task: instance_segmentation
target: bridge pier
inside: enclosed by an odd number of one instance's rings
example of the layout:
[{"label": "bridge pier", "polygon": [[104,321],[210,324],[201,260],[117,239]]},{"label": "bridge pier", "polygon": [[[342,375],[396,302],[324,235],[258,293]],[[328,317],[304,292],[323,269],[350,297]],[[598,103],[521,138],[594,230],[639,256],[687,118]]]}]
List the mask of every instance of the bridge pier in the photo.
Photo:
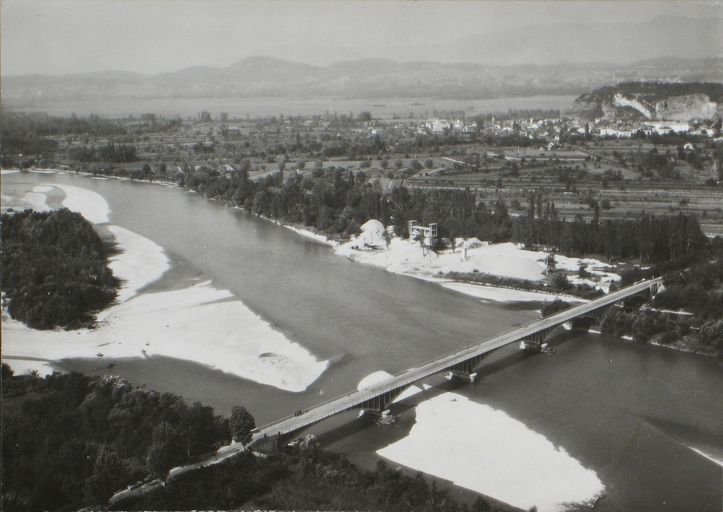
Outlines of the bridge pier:
[{"label": "bridge pier", "polygon": [[477,372],[468,373],[456,370],[450,370],[445,377],[448,380],[453,381],[451,380],[465,381],[470,383],[474,383],[477,376]]},{"label": "bridge pier", "polygon": [[582,316],[573,319],[571,323],[573,331],[584,332],[588,332],[594,326],[599,326],[602,319],[609,307],[615,307],[613,306],[606,306],[593,310]]},{"label": "bridge pier", "polygon": [[448,380],[457,380],[465,382],[474,383],[477,376],[476,370],[482,360],[483,360],[486,355],[482,354],[469,359],[461,363],[455,365],[447,369],[448,374],[444,377]]},{"label": "bridge pier", "polygon": [[373,418],[376,423],[383,424],[390,424],[395,422],[397,417],[391,413],[389,409],[380,410],[364,409],[359,413],[365,416],[369,416]]},{"label": "bridge pier", "polygon": [[545,340],[553,330],[554,330],[559,326],[555,326],[542,329],[525,337],[520,340],[520,349],[535,352],[543,352],[542,348]]},{"label": "bridge pier", "polygon": [[354,407],[354,409],[360,409],[364,415],[372,415],[383,423],[392,422],[394,417],[388,412],[388,407],[401,393],[407,386],[404,386],[399,388],[389,391],[359,404]]}]

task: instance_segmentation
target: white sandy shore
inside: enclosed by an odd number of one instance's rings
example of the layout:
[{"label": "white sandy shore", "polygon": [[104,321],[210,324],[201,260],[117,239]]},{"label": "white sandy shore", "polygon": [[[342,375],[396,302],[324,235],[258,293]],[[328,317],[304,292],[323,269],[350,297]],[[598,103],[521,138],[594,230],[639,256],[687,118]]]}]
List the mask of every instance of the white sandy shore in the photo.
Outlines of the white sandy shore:
[{"label": "white sandy shore", "polygon": [[28,202],[34,211],[42,212],[51,210],[47,203],[47,193],[51,191],[52,187],[41,185],[39,185],[34,187],[32,191],[25,194],[23,199]]},{"label": "white sandy shore", "polygon": [[455,251],[447,250],[437,254],[430,252],[424,254],[419,243],[399,238],[392,238],[388,249],[370,250],[356,250],[357,243],[355,239],[338,247],[336,253],[360,262],[385,268],[390,272],[412,275],[438,276],[450,272],[459,272],[468,273],[477,272],[506,277],[538,281],[543,279],[545,267],[544,262],[545,253],[520,250],[513,243],[482,245],[468,250],[466,259],[461,248]]},{"label": "white sandy shore", "polygon": [[339,245],[336,241],[331,240],[324,235],[319,234],[312,231],[296,227],[291,225],[279,224],[286,228],[291,230],[302,236],[319,242],[323,244],[335,247]]},{"label": "white sandy shore", "polygon": [[472,401],[458,393],[447,392],[416,405],[416,423],[406,437],[376,452],[381,456],[414,469],[452,481],[458,485],[495,498],[524,509],[536,506],[540,512],[563,510],[565,503],[592,501],[604,491],[604,486],[594,471],[584,467],[561,448],[557,448],[547,439],[501,411]]},{"label": "white sandy shore", "polygon": [[11,359],[3,359],[3,362],[7,363],[11,368],[15,375],[31,374],[33,371],[37,372],[40,377],[45,377],[53,373],[53,367],[49,361],[36,360],[16,358]]},{"label": "white sandy shore", "polygon": [[63,206],[82,215],[88,220],[96,224],[108,223],[109,219],[110,209],[105,199],[98,193],[79,187],[61,184],[46,184],[46,186],[50,186],[62,189],[66,196],[63,202]]},{"label": "white sandy shore", "polygon": [[150,240],[118,226],[109,226],[108,228],[122,252],[112,257],[109,262],[109,266],[116,277],[122,276],[124,282],[118,293],[117,302],[123,303],[138,293],[140,289],[158,279],[170,268],[170,261],[161,247]]},{"label": "white sandy shore", "polygon": [[484,301],[491,301],[508,303],[517,302],[551,302],[558,299],[570,302],[588,302],[588,300],[569,295],[548,293],[482,285],[450,281],[446,281],[441,283],[443,287],[478,298]]},{"label": "white sandy shore", "polygon": [[[261,215],[257,216],[262,219],[292,231],[305,238],[330,246],[335,247],[339,245],[336,241],[330,239],[324,235],[312,231],[308,229],[300,228],[290,224],[285,224],[275,219]],[[233,207],[240,210],[243,208],[237,207]]]},{"label": "white sandy shore", "polygon": [[[230,291],[214,288],[209,281],[179,290],[138,295],[139,290],[162,276],[169,267],[168,259],[160,246],[150,240],[118,226],[108,226],[122,251],[109,262],[115,274],[123,281],[117,304],[97,315],[99,326],[94,330],[83,329],[75,331],[37,331],[5,316],[2,323],[3,355],[28,358],[22,364],[22,371],[45,370],[46,362],[68,358],[98,358],[100,365],[109,358],[165,356],[188,360],[264,384],[295,392],[302,391],[322,374],[329,364],[325,361],[319,361],[302,346],[289,340],[233,297]],[[58,185],[67,193],[63,204],[98,222],[107,222],[109,210],[102,196],[83,188]],[[5,359],[10,366],[21,366],[15,359]]]},{"label": "white sandy shore", "polygon": [[723,468],[723,459],[718,458],[718,457],[711,454],[705,452],[700,449],[690,446],[688,446],[688,448],[705,458],[713,462],[722,468]]},{"label": "white sandy shore", "polygon": [[0,175],[9,175],[24,172],[38,174],[68,174],[64,171],[56,169],[40,168],[33,168],[22,171],[19,169],[0,169]]},{"label": "white sandy shore", "polygon": [[[525,250],[512,243],[488,244],[473,240],[469,241],[457,240],[457,246],[467,245],[467,249],[446,250],[439,253],[423,253],[421,246],[416,242],[394,237],[387,248],[377,249],[360,249],[356,238],[337,247],[336,254],[347,257],[355,261],[384,268],[388,271],[440,283],[444,287],[485,300],[503,302],[530,301],[550,301],[559,299],[583,301],[571,296],[455,282],[441,277],[451,272],[470,273],[477,272],[501,277],[540,281],[545,277],[547,252]],[[610,267],[598,260],[572,258],[556,255],[557,267],[563,270],[577,270],[580,262],[587,263],[591,278],[583,281],[607,291],[612,281],[619,280],[619,276],[609,271]],[[573,278],[575,282],[584,280]]]}]

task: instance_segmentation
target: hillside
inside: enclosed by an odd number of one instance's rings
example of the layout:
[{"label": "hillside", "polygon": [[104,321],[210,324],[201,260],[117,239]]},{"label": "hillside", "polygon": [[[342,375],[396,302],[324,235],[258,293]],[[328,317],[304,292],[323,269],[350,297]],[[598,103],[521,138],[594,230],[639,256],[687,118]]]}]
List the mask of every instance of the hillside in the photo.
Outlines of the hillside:
[{"label": "hillside", "polygon": [[599,88],[576,99],[571,108],[574,114],[588,118],[606,118],[610,120],[632,119],[665,120],[686,122],[701,119],[709,120],[718,115],[718,108],[723,100],[723,83],[693,82],[676,83],[656,82],[623,82],[616,86]]},{"label": "hillside", "polygon": [[[592,15],[587,22],[565,22],[546,23],[543,19],[537,24],[502,28],[483,32],[464,34],[452,23],[422,41],[418,38],[402,36],[391,45],[388,39],[363,37],[361,46],[353,35],[345,40],[329,39],[322,44],[305,40],[275,41],[267,51],[290,60],[305,61],[312,57],[315,64],[325,64],[341,60],[354,60],[372,57],[383,57],[400,61],[412,61],[465,62],[488,66],[535,65],[555,65],[577,63],[612,63],[622,66],[645,60],[665,58],[694,59],[723,56],[723,45],[719,35],[723,29],[723,17],[697,17],[691,12],[690,16],[659,16],[642,21],[627,20],[621,16],[619,21],[597,21]],[[611,6],[610,11],[618,10]]]},{"label": "hillside", "polygon": [[465,63],[448,64],[428,61],[402,62],[386,59],[368,59],[340,62],[322,67],[268,57],[250,57],[223,68],[193,66],[169,73],[149,75],[116,71],[56,76],[42,75],[6,76],[2,78],[2,99],[5,106],[12,108],[36,108],[64,101],[83,100],[122,99],[284,97],[291,98],[330,97],[359,98],[430,97],[452,99],[486,98],[560,94],[575,94],[621,80],[631,81],[673,79],[684,81],[723,81],[723,59],[659,59],[631,65],[593,64],[560,64],[544,66],[493,66]]}]

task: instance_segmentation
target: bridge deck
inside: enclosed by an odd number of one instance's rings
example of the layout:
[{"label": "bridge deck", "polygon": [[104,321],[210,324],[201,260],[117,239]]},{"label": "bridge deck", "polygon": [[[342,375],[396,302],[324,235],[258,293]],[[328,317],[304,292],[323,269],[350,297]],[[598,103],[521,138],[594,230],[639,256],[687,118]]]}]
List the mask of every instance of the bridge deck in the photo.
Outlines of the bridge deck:
[{"label": "bridge deck", "polygon": [[257,429],[252,438],[252,444],[267,437],[294,432],[339,413],[356,407],[374,398],[411,385],[432,375],[445,371],[458,364],[521,340],[540,332],[554,328],[568,321],[607,306],[648,289],[662,282],[657,278],[632,285],[592,301],[568,309],[522,327],[491,338],[438,358],[406,371],[383,382],[364,390],[352,392],[317,405],[296,416],[289,416]]}]

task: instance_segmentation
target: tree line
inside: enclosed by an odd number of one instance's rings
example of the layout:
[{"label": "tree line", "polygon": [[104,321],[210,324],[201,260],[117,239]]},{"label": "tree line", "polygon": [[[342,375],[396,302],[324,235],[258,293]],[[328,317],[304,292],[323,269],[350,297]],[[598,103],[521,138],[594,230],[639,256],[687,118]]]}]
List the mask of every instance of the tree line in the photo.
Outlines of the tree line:
[{"label": "tree line", "polygon": [[137,151],[135,145],[110,142],[106,144],[98,147],[88,146],[79,146],[68,149],[67,153],[68,159],[84,162],[101,162],[120,163],[133,162],[138,160]]},{"label": "tree line", "polygon": [[122,123],[113,120],[109,120],[93,114],[87,117],[79,117],[73,114],[70,118],[52,116],[42,113],[22,113],[4,112],[0,119],[0,139],[2,140],[3,152],[0,163],[6,166],[17,165],[23,161],[17,162],[9,155],[31,155],[47,159],[52,157],[57,149],[58,143],[49,136],[58,135],[78,135],[111,136],[124,135],[126,131]]},{"label": "tree line", "polygon": [[592,200],[594,213],[590,220],[578,215],[572,222],[558,218],[554,203],[544,201],[540,195],[533,196],[526,216],[514,217],[510,215],[505,200],[499,199],[486,203],[473,190],[411,189],[403,186],[383,191],[380,181],[352,171],[327,168],[298,174],[294,171],[282,171],[258,181],[251,181],[244,169],[231,176],[223,176],[211,170],[197,171],[189,170],[181,183],[208,196],[225,200],[254,213],[286,222],[303,224],[332,236],[348,236],[357,232],[366,219],[376,218],[386,225],[393,225],[398,236],[408,237],[408,220],[416,220],[422,224],[438,223],[440,237],[451,239],[458,237],[474,237],[495,242],[515,241],[531,246],[545,246],[570,255],[597,254],[613,259],[639,258],[644,262],[655,262],[678,258],[698,252],[706,247],[707,242],[694,215],[660,216],[643,215],[636,219],[600,219],[600,206]]}]

